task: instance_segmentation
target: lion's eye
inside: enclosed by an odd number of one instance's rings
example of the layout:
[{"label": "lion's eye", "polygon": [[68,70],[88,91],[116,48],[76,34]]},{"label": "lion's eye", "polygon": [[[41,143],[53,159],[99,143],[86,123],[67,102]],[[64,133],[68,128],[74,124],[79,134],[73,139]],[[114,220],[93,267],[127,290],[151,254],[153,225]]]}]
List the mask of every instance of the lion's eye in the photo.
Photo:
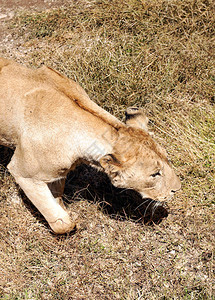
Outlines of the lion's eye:
[{"label": "lion's eye", "polygon": [[161,176],[161,172],[159,171],[157,171],[157,172],[151,175],[151,177],[154,177]]}]

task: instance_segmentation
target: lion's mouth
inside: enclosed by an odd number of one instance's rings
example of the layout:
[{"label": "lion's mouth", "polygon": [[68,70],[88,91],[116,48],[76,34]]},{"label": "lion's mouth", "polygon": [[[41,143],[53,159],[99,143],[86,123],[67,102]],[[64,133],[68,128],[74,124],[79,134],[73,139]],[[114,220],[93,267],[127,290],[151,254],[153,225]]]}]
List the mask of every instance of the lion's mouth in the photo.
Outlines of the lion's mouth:
[{"label": "lion's mouth", "polygon": [[164,218],[168,216],[168,212],[166,203],[164,202],[159,201],[151,199],[152,198],[145,198],[143,202],[136,207],[135,209],[141,216],[140,220],[145,224],[159,224],[162,220]]}]

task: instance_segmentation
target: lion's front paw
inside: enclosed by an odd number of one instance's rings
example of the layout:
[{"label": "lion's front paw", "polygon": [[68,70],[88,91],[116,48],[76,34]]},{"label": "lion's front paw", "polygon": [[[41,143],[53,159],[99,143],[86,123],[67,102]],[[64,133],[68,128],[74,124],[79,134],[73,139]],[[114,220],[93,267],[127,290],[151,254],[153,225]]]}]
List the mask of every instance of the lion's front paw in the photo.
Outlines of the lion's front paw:
[{"label": "lion's front paw", "polygon": [[76,213],[72,213],[72,219],[69,215],[63,218],[60,218],[58,219],[54,222],[49,222],[49,224],[52,230],[57,234],[62,234],[70,232],[75,229],[78,229],[79,227],[78,216]]}]

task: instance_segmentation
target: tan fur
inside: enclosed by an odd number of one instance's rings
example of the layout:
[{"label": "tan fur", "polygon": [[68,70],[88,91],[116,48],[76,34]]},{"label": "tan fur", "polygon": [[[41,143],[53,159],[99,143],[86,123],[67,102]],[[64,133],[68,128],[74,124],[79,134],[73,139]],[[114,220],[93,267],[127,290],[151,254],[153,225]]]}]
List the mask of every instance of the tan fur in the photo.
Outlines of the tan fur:
[{"label": "tan fur", "polygon": [[0,144],[15,149],[14,154],[8,166],[9,170],[25,193],[46,219],[55,233],[64,233],[73,229],[76,223],[77,216],[75,215],[71,218],[60,200],[63,193],[66,175],[80,163],[84,161],[106,172],[115,186],[134,189],[144,197],[160,200],[169,199],[175,191],[180,188],[180,182],[168,162],[165,151],[152,138],[148,132],[147,124],[148,120],[144,115],[142,110],[132,116],[132,122],[123,123],[91,101],[87,94],[77,83],[68,79],[52,69],[45,67],[35,70],[28,69],[12,61],[0,58]]}]

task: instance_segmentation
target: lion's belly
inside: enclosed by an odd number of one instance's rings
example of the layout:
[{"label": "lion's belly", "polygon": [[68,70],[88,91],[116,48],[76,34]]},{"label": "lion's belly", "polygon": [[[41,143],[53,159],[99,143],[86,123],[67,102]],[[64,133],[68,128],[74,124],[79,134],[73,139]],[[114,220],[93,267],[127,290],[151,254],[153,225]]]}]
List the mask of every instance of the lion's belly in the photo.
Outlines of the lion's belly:
[{"label": "lion's belly", "polygon": [[12,126],[6,122],[7,120],[2,118],[2,116],[0,116],[0,145],[2,145],[11,148],[15,148],[17,143],[18,138],[17,136],[16,129]]},{"label": "lion's belly", "polygon": [[17,114],[19,113],[19,109],[16,108],[12,102],[11,98],[6,97],[6,95],[2,93],[1,89],[0,96],[0,144],[8,147],[13,148],[15,147],[18,139],[18,131],[19,125],[17,121]]}]

